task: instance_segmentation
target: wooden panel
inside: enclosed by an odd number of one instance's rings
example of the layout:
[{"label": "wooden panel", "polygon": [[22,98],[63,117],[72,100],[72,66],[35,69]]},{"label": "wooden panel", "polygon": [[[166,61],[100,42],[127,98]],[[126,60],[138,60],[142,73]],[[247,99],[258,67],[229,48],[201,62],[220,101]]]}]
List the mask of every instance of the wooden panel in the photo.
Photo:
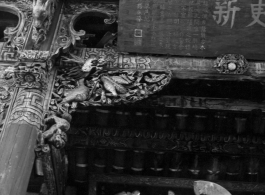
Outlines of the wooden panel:
[{"label": "wooden panel", "polygon": [[91,147],[95,147],[111,149],[115,149],[121,148],[129,150],[136,150],[155,151],[159,150],[160,151],[194,153],[220,154],[225,155],[260,156],[264,156],[265,152],[264,151],[265,147],[264,145],[265,137],[260,135],[253,136],[247,135],[236,135],[232,130],[228,133],[226,133],[224,128],[222,133],[206,133],[184,132],[177,130],[170,132],[170,128],[166,130],[153,130],[147,129],[143,130],[123,128],[124,129],[114,128],[106,128],[90,127],[85,129],[89,137],[86,137],[78,135],[72,135],[69,142],[72,145],[83,144]]},{"label": "wooden panel", "polygon": [[214,57],[224,53],[237,53],[245,55],[248,59],[265,59],[264,51],[265,47],[265,39],[264,35],[265,31],[265,11],[264,13],[265,3],[261,0],[167,0],[137,0],[137,4],[135,0],[121,0],[119,12],[119,34],[118,43],[119,51],[178,55],[195,56]]}]

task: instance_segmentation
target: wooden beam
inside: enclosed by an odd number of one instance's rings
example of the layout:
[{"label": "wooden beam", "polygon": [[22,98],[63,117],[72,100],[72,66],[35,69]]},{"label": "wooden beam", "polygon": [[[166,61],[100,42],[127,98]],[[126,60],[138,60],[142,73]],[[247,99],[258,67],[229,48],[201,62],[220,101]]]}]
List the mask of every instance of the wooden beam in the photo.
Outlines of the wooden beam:
[{"label": "wooden beam", "polygon": [[165,106],[166,107],[178,108],[199,109],[208,109],[219,110],[240,111],[246,111],[248,112],[253,110],[254,109],[261,109],[263,113],[264,111],[265,113],[265,104],[262,102],[256,102],[244,100],[237,99],[221,98],[196,97],[186,96],[162,96],[155,99],[156,104]]},{"label": "wooden beam", "polygon": [[[87,59],[87,57],[96,55],[101,56],[106,56],[107,60],[107,69],[112,69],[153,70],[171,70],[173,74],[172,78],[183,79],[201,79],[243,81],[247,80],[252,81],[263,81],[265,78],[265,61],[249,61],[249,67],[247,71],[243,74],[231,74],[233,75],[225,74],[221,74],[213,67],[216,59],[212,58],[196,58],[188,57],[168,56],[142,55],[119,53],[113,49],[87,48],[85,49],[79,49],[71,52],[81,53],[81,57]],[[70,64],[67,63],[61,62],[61,65],[66,66]]]}]

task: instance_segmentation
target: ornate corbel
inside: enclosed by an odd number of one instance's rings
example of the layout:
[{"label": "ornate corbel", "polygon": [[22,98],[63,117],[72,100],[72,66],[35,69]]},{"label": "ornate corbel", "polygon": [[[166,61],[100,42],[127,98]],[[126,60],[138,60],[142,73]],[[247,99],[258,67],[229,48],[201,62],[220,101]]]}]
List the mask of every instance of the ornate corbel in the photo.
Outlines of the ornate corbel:
[{"label": "ornate corbel", "polygon": [[32,2],[30,1],[0,0],[0,10],[6,11],[14,14],[18,16],[19,20],[17,26],[15,27],[9,27],[5,29],[4,34],[6,41],[2,50],[0,54],[0,60],[4,60],[11,61],[17,60],[18,55],[18,51],[22,51],[26,42],[29,31],[32,21]]},{"label": "ornate corbel", "polygon": [[96,56],[85,59],[79,57],[72,54],[69,57],[65,57],[63,61],[79,63],[69,67],[65,67],[59,70],[56,78],[53,95],[51,103],[51,109],[56,112],[65,112],[69,110],[74,109],[79,106],[102,105],[116,105],[134,103],[137,101],[142,100],[163,89],[169,82],[172,76],[170,71],[166,70],[121,70],[107,70],[105,67],[109,60],[104,58],[104,56]]},{"label": "ornate corbel", "polygon": [[214,67],[219,73],[224,74],[242,74],[246,72],[248,70],[249,66],[248,62],[247,61],[244,57],[243,55],[237,54],[224,54],[220,56],[215,60]]},{"label": "ornate corbel", "polygon": [[48,69],[46,63],[34,62],[18,62],[15,67],[14,73],[16,82],[16,86],[22,88],[42,89],[46,89],[47,88],[48,74],[47,75]]},{"label": "ornate corbel", "polygon": [[57,1],[59,0],[33,0],[32,8],[33,24],[32,39],[34,42],[34,44],[33,49],[38,50],[42,42],[46,40],[46,36],[49,30],[55,11],[55,10],[57,6]]},{"label": "ornate corbel", "polygon": [[69,3],[63,8],[63,12],[61,20],[59,25],[59,29],[57,33],[56,39],[52,49],[52,53],[54,54],[58,53],[60,48],[64,49],[62,50],[67,50],[70,46],[72,43],[74,46],[77,40],[81,40],[82,38],[86,33],[83,29],[77,32],[74,28],[74,26],[78,19],[83,15],[92,12],[97,12],[105,14],[108,18],[103,21],[107,24],[111,24],[117,21],[118,15],[118,5],[114,4],[89,3],[81,2],[83,3],[77,3],[73,1],[69,1]]}]

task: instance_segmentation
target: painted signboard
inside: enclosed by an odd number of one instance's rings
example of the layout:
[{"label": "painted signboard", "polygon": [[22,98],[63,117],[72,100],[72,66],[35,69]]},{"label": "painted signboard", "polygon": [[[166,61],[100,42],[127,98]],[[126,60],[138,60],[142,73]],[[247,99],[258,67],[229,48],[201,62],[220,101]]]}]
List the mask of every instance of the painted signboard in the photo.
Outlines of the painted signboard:
[{"label": "painted signboard", "polygon": [[265,0],[120,0],[120,5],[119,12],[118,47],[119,51],[143,53],[193,56],[206,57],[214,57],[226,53],[236,53],[244,55],[247,59],[254,59],[265,60]]}]

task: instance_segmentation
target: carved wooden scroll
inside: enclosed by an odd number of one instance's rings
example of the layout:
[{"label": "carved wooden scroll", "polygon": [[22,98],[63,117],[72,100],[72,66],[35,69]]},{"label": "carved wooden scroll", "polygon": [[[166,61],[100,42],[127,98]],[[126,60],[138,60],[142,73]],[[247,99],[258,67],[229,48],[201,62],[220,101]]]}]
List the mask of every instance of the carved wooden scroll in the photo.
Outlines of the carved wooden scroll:
[{"label": "carved wooden scroll", "polygon": [[32,21],[32,2],[27,0],[17,0],[19,1],[11,0],[0,0],[0,10],[1,10],[16,14],[19,18],[19,21],[17,26],[13,28],[14,27],[7,28],[4,32],[6,40],[6,42],[2,43],[0,43],[0,60],[11,61],[15,61],[19,55],[18,51],[20,51],[24,48],[30,28]]},{"label": "carved wooden scroll", "polygon": [[52,49],[52,54],[54,54],[58,53],[60,48],[64,50],[68,49],[71,44],[75,45],[75,44],[77,40],[81,40],[86,33],[85,31],[81,30],[78,32],[74,29],[74,25],[78,19],[80,17],[84,14],[92,12],[96,12],[105,14],[105,15],[109,18],[104,21],[106,24],[110,24],[114,23],[117,19],[118,15],[118,5],[114,4],[89,3],[85,2],[76,3],[75,1],[69,1],[69,4],[64,7],[63,10],[61,20],[59,26],[59,28],[55,42]]}]

